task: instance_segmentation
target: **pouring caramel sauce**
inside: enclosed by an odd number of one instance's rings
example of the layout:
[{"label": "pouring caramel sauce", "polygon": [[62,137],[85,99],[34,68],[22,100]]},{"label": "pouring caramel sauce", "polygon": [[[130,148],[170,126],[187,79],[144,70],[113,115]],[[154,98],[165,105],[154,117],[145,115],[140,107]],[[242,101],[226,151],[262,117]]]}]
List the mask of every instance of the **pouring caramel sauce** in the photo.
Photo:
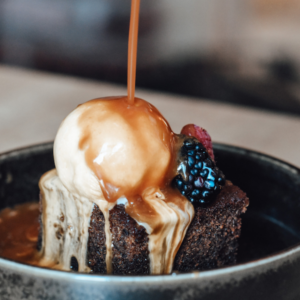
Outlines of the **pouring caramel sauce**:
[{"label": "pouring caramel sauce", "polygon": [[134,103],[135,95],[136,72],[137,53],[138,39],[139,17],[140,4],[140,0],[132,0],[131,8],[130,27],[129,31],[128,52],[128,81],[127,85],[128,95],[128,101],[131,105]]}]

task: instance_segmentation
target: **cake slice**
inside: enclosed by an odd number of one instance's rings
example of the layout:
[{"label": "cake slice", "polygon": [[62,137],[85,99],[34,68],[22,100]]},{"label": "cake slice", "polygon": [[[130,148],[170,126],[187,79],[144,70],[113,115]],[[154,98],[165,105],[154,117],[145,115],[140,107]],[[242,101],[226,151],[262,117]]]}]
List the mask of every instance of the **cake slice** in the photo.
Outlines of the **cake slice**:
[{"label": "cake slice", "polygon": [[[236,263],[236,257],[238,246],[238,241],[241,231],[241,215],[246,211],[249,201],[245,193],[235,185],[227,181],[225,186],[212,203],[206,207],[197,207],[195,210],[195,216],[188,230],[181,246],[175,258],[173,271],[184,272],[207,270]],[[117,205],[114,209],[110,211],[110,226],[112,234],[113,248],[113,274],[118,275],[146,275],[150,274],[150,266],[148,246],[148,235],[143,227],[138,225],[125,211],[125,205]],[[99,232],[99,225],[102,221],[99,222],[99,209],[95,207],[91,216],[88,256],[89,266],[94,273],[106,273],[104,260],[98,260],[106,250],[102,248],[104,235]],[[93,233],[98,232],[98,235]]]},{"label": "cake slice", "polygon": [[[241,231],[241,215],[246,211],[249,201],[245,193],[227,180],[225,186],[212,202],[207,207],[196,207],[194,219],[188,229],[182,244],[175,258],[173,271],[184,272],[207,270],[234,264],[236,260],[238,241]],[[140,225],[126,213],[124,204],[119,204],[109,211],[109,220],[112,244],[112,275],[150,275],[150,264],[148,244],[149,240],[148,235],[144,227]],[[95,203],[92,210],[88,226],[87,259],[87,266],[82,266],[81,271],[87,270],[96,274],[107,274],[106,257],[106,240],[104,215]],[[48,221],[47,227],[53,226],[55,230],[52,231],[52,245],[55,253],[64,254],[64,248],[68,248],[70,257],[78,257],[81,252],[74,248],[72,254],[69,249],[75,245],[70,242],[70,226],[68,227],[68,220],[63,218],[64,212],[58,211]],[[63,268],[75,270],[70,259]],[[51,181],[58,180],[54,171],[47,180]],[[59,195],[67,195],[62,187],[62,191],[56,190]],[[67,199],[61,197],[60,200],[63,204]],[[75,234],[74,239],[80,239]],[[61,259],[58,254],[57,261]],[[42,195],[41,201],[45,201]],[[69,239],[65,237],[69,234]]]},{"label": "cake slice", "polygon": [[195,210],[195,216],[187,232],[184,240],[176,256],[174,264],[174,270],[181,272],[185,272],[207,270],[229,265],[236,263],[236,258],[238,247],[238,239],[241,233],[241,227],[242,223],[241,216],[246,210],[249,204],[249,200],[244,192],[239,188],[226,180],[226,184],[213,202],[206,207],[197,207]]}]

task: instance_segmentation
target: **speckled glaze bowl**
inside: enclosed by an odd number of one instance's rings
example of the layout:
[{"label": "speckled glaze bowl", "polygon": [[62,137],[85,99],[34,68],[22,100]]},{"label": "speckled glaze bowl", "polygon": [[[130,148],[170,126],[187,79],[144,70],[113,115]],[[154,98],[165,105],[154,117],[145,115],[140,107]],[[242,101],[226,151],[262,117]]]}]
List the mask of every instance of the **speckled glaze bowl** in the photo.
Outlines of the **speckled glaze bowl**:
[{"label": "speckled glaze bowl", "polygon": [[[253,300],[295,300],[300,298],[300,170],[286,163],[259,153],[227,145],[215,144],[214,148],[218,165],[229,179],[244,190],[250,198],[250,206],[243,220],[243,226],[237,265],[215,270],[185,274],[177,274],[161,276],[138,276],[134,277],[104,276],[72,273],[39,268],[17,263],[4,259],[0,259],[0,300],[40,299],[47,300],[81,299],[88,300],[151,300],[169,299],[184,300],[200,299],[205,300]],[[48,143],[10,152],[0,155],[0,208],[38,199],[38,180],[44,172],[54,167],[52,151],[52,143]]]}]

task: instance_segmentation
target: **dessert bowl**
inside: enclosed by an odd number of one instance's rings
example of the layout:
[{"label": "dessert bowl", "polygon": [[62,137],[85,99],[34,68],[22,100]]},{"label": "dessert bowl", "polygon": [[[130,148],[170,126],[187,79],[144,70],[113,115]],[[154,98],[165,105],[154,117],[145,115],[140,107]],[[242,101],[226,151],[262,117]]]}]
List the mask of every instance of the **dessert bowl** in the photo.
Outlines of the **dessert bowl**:
[{"label": "dessert bowl", "polygon": [[[247,212],[244,216],[237,265],[208,271],[157,276],[108,276],[59,271],[30,266],[0,258],[0,298],[4,300],[41,299],[45,300],[56,299],[108,299],[112,300],[123,299],[133,300],[138,299],[213,299],[257,299],[282,299],[286,300],[299,299],[300,291],[300,200],[300,170],[284,162],[266,155],[240,148],[222,144],[214,144],[215,155],[219,166],[230,180],[246,192],[251,202]],[[52,142],[5,153],[0,156],[0,209],[31,201],[37,201],[39,193],[38,182],[43,173],[54,167]]]}]

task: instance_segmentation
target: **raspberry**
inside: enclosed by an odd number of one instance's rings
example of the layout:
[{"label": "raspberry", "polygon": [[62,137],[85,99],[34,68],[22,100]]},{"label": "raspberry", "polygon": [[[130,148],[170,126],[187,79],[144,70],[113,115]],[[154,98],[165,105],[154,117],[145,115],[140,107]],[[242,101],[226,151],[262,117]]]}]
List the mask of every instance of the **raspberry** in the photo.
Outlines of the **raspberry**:
[{"label": "raspberry", "polygon": [[187,124],[189,125],[186,125],[182,128],[181,133],[182,134],[192,137],[194,137],[205,147],[208,152],[209,156],[214,160],[214,156],[211,138],[207,131],[204,129],[196,125],[192,124]]},{"label": "raspberry", "polygon": [[179,154],[179,164],[177,170],[177,176],[173,179],[172,184],[177,189],[190,201],[195,205],[204,204],[208,204],[221,189],[221,188],[225,183],[225,178],[222,172],[216,167],[215,163],[208,154],[208,152],[202,144],[195,138],[186,138],[184,142]]}]

